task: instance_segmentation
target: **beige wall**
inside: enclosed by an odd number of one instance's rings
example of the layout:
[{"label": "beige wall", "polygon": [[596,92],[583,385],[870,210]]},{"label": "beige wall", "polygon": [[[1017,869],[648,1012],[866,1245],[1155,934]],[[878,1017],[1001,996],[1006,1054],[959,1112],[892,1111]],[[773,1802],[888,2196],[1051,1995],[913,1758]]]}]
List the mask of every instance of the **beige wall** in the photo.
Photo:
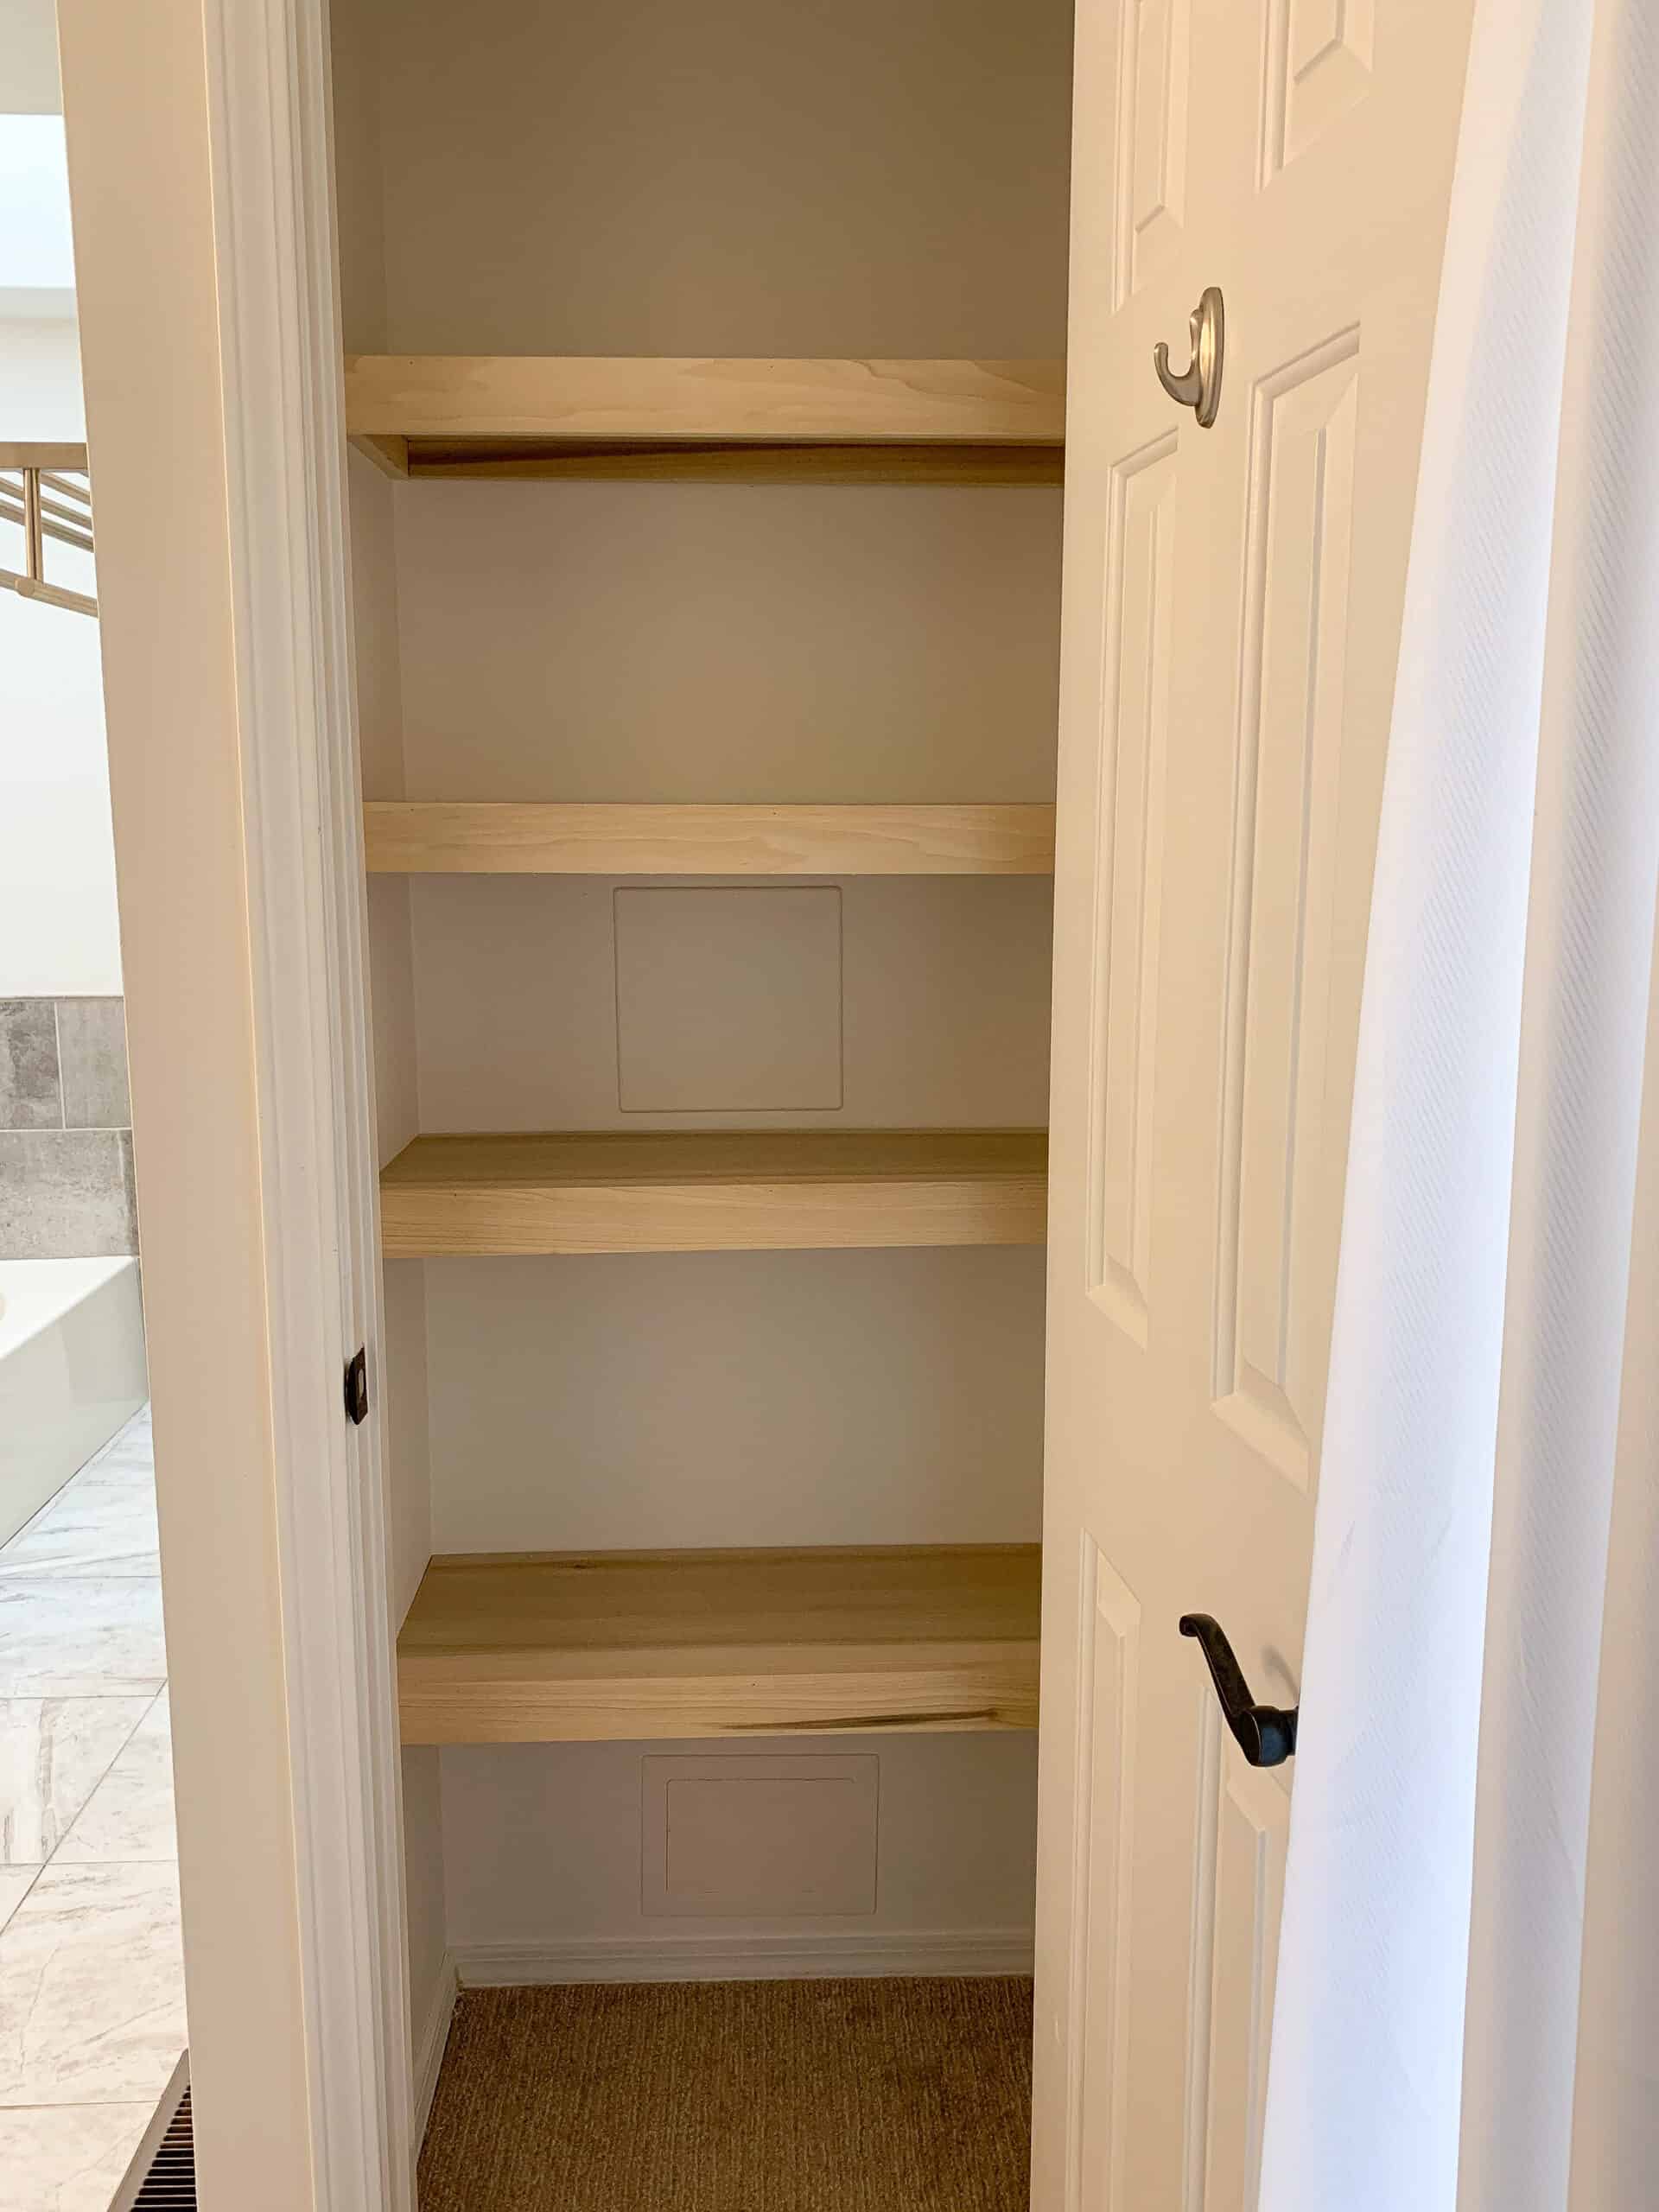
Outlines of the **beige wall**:
[{"label": "beige wall", "polygon": [[1040,1530],[1042,1262],[1039,1251],[754,1253],[432,1262],[429,1283],[435,1544],[440,1551],[1034,1541]]},{"label": "beige wall", "polygon": [[[719,890],[707,883],[656,918],[628,906],[628,958],[616,960],[616,887],[608,878],[427,878],[413,885],[419,1116],[427,1129],[755,1126],[1035,1126],[1046,1119],[1050,885],[1046,878],[848,878],[817,903],[810,931],[798,926],[799,887],[750,883]],[[772,1079],[762,1065],[726,1089],[709,1076],[677,1089],[668,1078],[690,1056],[641,1031],[641,1024],[668,1012],[653,996],[649,965],[688,935],[702,903],[730,918],[731,944],[769,960],[779,989],[750,1002],[737,984],[702,1001],[709,1013],[722,1012],[733,1056],[764,1026],[774,1039]],[[791,1007],[785,994],[795,976],[826,1001]],[[708,1103],[694,1111],[653,1108],[640,1102],[692,1096]],[[832,965],[839,950],[839,982],[819,975],[820,950]],[[637,1072],[661,1066],[654,1084]],[[620,1073],[620,1021],[626,1037]]]},{"label": "beige wall", "polygon": [[455,483],[397,487],[395,495],[409,790],[415,798],[825,801],[1039,801],[1052,798],[1056,724],[1060,492],[1041,488]]},{"label": "beige wall", "polygon": [[330,9],[331,52],[338,267],[343,345],[347,352],[384,351],[387,346],[384,206],[381,176],[383,62],[378,23],[365,0],[347,0]]},{"label": "beige wall", "polygon": [[499,0],[470,16],[462,38],[449,0],[366,0],[380,9],[389,350],[399,352],[1052,357],[1064,352],[1070,111],[1070,9],[1059,0],[856,0],[780,8],[775,0],[611,0],[603,7]]}]

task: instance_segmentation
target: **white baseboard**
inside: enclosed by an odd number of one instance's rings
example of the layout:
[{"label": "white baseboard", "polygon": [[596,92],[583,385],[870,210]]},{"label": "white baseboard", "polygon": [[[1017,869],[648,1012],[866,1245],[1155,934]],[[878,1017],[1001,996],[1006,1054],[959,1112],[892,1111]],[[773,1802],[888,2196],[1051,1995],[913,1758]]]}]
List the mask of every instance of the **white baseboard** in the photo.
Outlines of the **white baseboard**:
[{"label": "white baseboard", "polygon": [[688,1936],[571,1939],[563,1942],[459,1944],[451,1955],[463,1988],[582,1983],[823,1978],[877,1975],[942,1977],[1021,1975],[1032,1973],[1034,1941],[1029,1930],[996,1929],[982,1930]]},{"label": "white baseboard", "polygon": [[454,1953],[445,1952],[438,1984],[416,2049],[413,2086],[413,2139],[416,2157],[425,2135],[454,2010],[458,1985],[457,1964]]}]

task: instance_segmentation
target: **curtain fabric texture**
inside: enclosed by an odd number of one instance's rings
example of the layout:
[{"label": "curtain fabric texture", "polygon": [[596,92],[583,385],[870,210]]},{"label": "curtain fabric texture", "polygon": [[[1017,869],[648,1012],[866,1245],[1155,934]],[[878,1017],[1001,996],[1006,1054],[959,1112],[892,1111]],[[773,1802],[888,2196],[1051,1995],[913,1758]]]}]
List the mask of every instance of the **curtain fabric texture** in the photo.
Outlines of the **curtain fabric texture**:
[{"label": "curtain fabric texture", "polygon": [[[1601,1663],[1605,1618],[1639,1638],[1652,1586],[1650,1485],[1624,1501],[1609,1567],[1659,857],[1659,10],[1651,0],[1478,0],[1435,340],[1371,920],[1320,1485],[1262,2163],[1264,2212],[1632,2212],[1659,2196],[1657,1912],[1633,1840],[1659,1804],[1630,1701],[1649,1666]],[[1624,1391],[1624,1459],[1643,1447]]]}]

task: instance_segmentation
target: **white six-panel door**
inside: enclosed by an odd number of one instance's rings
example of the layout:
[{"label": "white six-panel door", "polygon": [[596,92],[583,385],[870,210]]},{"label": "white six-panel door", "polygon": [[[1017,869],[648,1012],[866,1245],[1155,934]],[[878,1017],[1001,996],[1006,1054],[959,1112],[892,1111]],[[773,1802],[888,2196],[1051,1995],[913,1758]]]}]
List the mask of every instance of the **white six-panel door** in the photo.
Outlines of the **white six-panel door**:
[{"label": "white six-panel door", "polygon": [[[1290,1705],[1297,1694],[1366,920],[1421,422],[1472,0],[1079,0],[1056,943],[1034,2198],[1037,2212],[1254,2212],[1293,1768],[1252,1770],[1224,1729],[1198,1647],[1176,1631],[1184,1611],[1218,1616],[1260,1700]],[[1152,367],[1154,340],[1185,365],[1188,314],[1213,283],[1227,309],[1220,415],[1211,429],[1166,396]]]}]

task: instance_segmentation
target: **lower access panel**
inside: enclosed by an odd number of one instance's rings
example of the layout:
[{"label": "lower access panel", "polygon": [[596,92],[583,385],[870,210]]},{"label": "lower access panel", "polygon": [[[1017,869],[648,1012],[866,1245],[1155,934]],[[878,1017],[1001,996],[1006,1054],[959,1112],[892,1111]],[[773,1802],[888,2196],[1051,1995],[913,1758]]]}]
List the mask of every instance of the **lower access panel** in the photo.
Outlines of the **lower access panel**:
[{"label": "lower access panel", "polygon": [[398,1639],[402,1735],[406,1745],[668,1738],[864,1730],[1028,1729],[1036,1724],[1039,1611],[1039,1547],[1031,1545],[435,1558],[429,1567]]}]

